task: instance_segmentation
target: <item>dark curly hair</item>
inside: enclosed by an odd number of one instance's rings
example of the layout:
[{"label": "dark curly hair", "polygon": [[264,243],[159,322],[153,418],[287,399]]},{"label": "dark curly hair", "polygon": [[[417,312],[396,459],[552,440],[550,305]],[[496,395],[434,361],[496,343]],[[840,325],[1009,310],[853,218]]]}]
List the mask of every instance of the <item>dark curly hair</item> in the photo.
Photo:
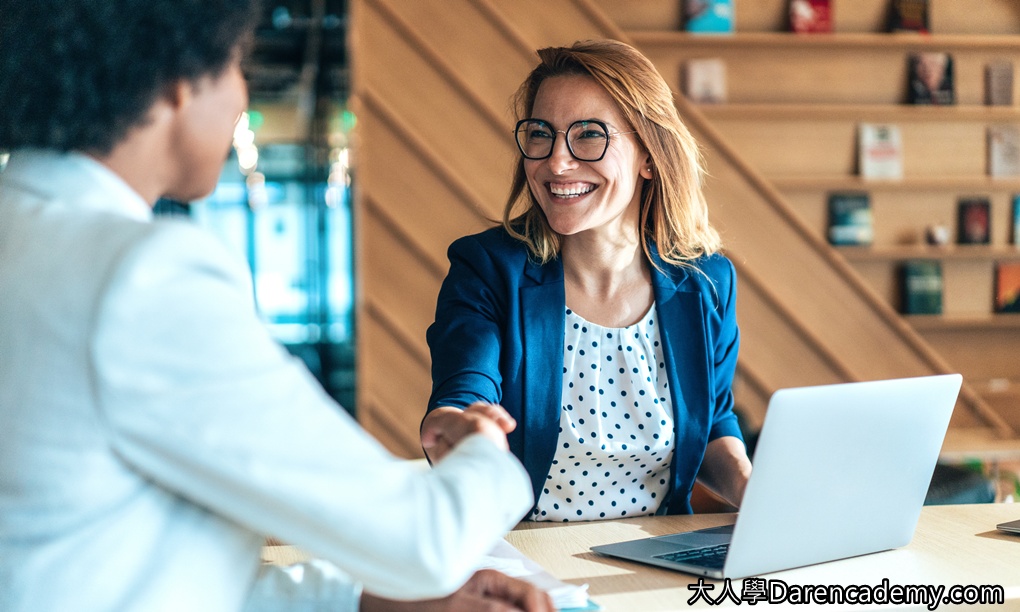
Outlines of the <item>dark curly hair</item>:
[{"label": "dark curly hair", "polygon": [[0,0],[0,151],[29,147],[109,153],[131,128],[143,123],[152,104],[176,82],[221,74],[237,52],[247,49],[258,14],[258,0]]}]

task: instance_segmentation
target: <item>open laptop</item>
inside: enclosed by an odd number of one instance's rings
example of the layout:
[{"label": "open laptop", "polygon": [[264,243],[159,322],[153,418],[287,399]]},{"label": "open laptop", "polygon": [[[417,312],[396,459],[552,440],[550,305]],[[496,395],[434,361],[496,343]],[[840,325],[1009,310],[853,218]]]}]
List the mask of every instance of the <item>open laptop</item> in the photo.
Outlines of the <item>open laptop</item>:
[{"label": "open laptop", "polygon": [[912,538],[962,381],[959,373],[913,378],[783,389],[772,395],[754,454],[752,472],[735,525],[592,547],[593,552],[715,578],[741,578],[901,547]]}]

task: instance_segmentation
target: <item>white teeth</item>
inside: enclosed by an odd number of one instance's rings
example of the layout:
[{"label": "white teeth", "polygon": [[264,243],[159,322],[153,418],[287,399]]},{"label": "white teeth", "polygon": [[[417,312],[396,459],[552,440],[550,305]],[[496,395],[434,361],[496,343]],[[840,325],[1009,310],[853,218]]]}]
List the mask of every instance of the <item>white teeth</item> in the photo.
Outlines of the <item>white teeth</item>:
[{"label": "white teeth", "polygon": [[576,197],[588,193],[594,189],[593,185],[565,187],[550,185],[550,190],[556,197]]}]

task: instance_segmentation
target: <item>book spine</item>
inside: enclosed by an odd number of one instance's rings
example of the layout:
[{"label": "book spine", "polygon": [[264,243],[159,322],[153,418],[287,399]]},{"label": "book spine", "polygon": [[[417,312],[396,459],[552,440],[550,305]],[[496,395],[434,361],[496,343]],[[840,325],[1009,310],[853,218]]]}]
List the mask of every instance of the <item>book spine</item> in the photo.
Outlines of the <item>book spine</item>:
[{"label": "book spine", "polygon": [[1014,194],[1012,197],[1012,230],[1011,234],[1012,244],[1016,245],[1020,245],[1020,194]]}]

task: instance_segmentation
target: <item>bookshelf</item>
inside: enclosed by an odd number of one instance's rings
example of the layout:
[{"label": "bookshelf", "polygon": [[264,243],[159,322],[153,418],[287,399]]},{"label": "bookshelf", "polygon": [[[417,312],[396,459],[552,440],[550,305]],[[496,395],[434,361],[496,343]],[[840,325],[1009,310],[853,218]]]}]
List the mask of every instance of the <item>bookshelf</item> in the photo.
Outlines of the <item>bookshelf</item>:
[{"label": "bookshelf", "polygon": [[[1009,348],[1020,343],[1020,316],[992,313],[995,263],[1020,260],[1020,247],[1012,244],[1012,197],[1020,192],[1020,177],[992,178],[987,173],[987,127],[993,124],[1020,124],[1020,7],[1014,2],[959,3],[952,0],[930,0],[931,34],[883,33],[889,0],[833,1],[833,34],[799,34],[787,32],[786,0],[761,0],[736,7],[736,32],[730,35],[698,35],[681,31],[680,2],[660,1],[634,3],[623,0],[600,0],[598,4],[618,22],[676,90],[681,91],[682,66],[690,58],[722,58],[727,68],[727,102],[697,107],[740,154],[763,174],[819,238],[826,239],[828,194],[841,191],[867,191],[872,201],[875,237],[871,247],[833,247],[881,297],[896,309],[900,303],[899,267],[913,258],[940,260],[944,276],[943,315],[907,316],[903,319],[978,386],[1005,378],[1020,386],[1020,362]],[[857,126],[864,122],[899,124],[903,136],[904,178],[897,180],[867,180],[857,175]],[[956,104],[951,106],[906,105],[909,53],[941,50],[954,56]],[[932,247],[923,243],[928,224],[946,225],[955,241],[958,199],[981,195],[991,200],[991,244]],[[1014,66],[1013,106],[985,106],[985,65],[1004,58]]]}]

